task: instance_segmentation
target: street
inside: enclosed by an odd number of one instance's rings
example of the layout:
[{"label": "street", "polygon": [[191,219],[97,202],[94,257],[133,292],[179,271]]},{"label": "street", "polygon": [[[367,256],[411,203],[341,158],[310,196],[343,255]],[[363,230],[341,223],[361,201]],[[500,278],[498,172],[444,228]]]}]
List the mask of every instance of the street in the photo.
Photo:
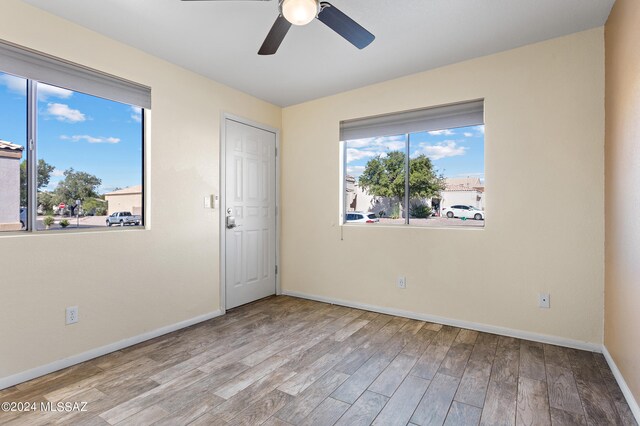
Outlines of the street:
[{"label": "street", "polygon": [[[79,227],[77,217],[67,217],[55,216],[55,222],[49,229],[53,230],[56,229],[64,229],[59,224],[60,220],[67,219],[69,222],[69,226],[65,229],[78,229],[101,228],[107,228],[106,221],[107,216],[85,216],[79,218]],[[45,216],[39,215],[37,218],[37,229],[41,230],[45,229],[44,220]],[[119,226],[112,226],[112,228],[119,228]]]},{"label": "street", "polygon": [[[465,220],[458,218],[436,217],[429,217],[431,218],[422,219],[410,218],[410,225],[414,226],[433,227],[439,228],[446,227],[484,227],[485,220],[479,220],[469,219]],[[403,218],[396,219],[384,218],[380,218],[379,225],[401,225],[405,223],[405,219]]]}]

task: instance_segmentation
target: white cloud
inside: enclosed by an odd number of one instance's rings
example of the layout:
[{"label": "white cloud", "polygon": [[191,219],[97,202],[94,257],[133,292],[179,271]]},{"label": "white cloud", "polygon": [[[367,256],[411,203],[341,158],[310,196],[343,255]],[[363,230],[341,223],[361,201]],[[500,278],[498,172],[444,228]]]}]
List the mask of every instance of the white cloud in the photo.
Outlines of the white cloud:
[{"label": "white cloud", "polygon": [[115,144],[119,143],[121,140],[120,138],[112,137],[96,137],[88,135],[72,135],[74,136],[61,135],[59,139],[65,140],[69,140],[75,142],[81,141],[83,140],[89,143],[94,144],[102,143]]},{"label": "white cloud", "polygon": [[351,148],[378,147],[400,146],[404,147],[405,135],[398,135],[394,136],[375,137],[351,140],[347,141],[347,146]]},{"label": "white cloud", "polygon": [[381,153],[374,151],[361,150],[363,149],[347,148],[347,163],[354,161],[356,161],[367,158],[371,158],[375,157]]},{"label": "white cloud", "polygon": [[348,148],[363,148],[369,146],[370,146],[371,142],[374,138],[366,138],[368,139],[364,139],[350,140],[346,142]]},{"label": "white cloud", "polygon": [[467,137],[473,137],[473,133],[468,132],[464,132],[464,136]]},{"label": "white cloud", "polygon": [[131,107],[131,119],[132,119],[136,122],[140,123],[142,120],[142,109],[138,107],[132,106]]},{"label": "white cloud", "polygon": [[475,130],[479,132],[479,133],[484,135],[485,133],[485,126],[483,125],[477,125],[479,126],[475,126]]},{"label": "white cloud", "polygon": [[47,106],[47,113],[55,117],[57,120],[71,123],[82,122],[86,120],[86,118],[84,114],[78,110],[69,108],[69,106],[65,104],[55,103],[49,103]]},{"label": "white cloud", "polygon": [[444,158],[465,155],[467,147],[458,146],[455,141],[448,140],[435,145],[421,144],[419,151],[420,153],[425,155],[433,160],[438,160]]},{"label": "white cloud", "polygon": [[2,74],[0,77],[0,85],[4,86],[11,92],[25,96],[26,94],[26,80],[12,75],[6,74]]},{"label": "white cloud", "polygon": [[52,177],[60,177],[64,176],[64,171],[59,169],[54,169],[52,173],[51,174]]},{"label": "white cloud", "polygon": [[398,135],[388,136],[378,137],[374,138],[375,142],[377,143],[381,143],[397,141],[404,141],[406,138],[404,134],[400,135]]},{"label": "white cloud", "polygon": [[43,84],[38,84],[38,99],[42,101],[48,100],[48,98],[53,97],[57,98],[66,99],[70,98],[73,94],[73,92],[69,90],[54,86],[47,85]]},{"label": "white cloud", "polygon": [[433,136],[445,135],[446,136],[454,135],[455,134],[452,130],[448,129],[445,129],[441,130],[429,131],[428,133]]},{"label": "white cloud", "polygon": [[364,172],[365,168],[365,166],[350,166],[348,167],[347,168],[347,173],[352,174],[358,174],[358,175]]},{"label": "white cloud", "polygon": [[380,156],[381,157],[386,157],[388,152],[395,151],[404,151],[406,144],[404,135],[399,135],[395,136],[391,136],[368,138],[347,141],[347,163],[358,160]]}]

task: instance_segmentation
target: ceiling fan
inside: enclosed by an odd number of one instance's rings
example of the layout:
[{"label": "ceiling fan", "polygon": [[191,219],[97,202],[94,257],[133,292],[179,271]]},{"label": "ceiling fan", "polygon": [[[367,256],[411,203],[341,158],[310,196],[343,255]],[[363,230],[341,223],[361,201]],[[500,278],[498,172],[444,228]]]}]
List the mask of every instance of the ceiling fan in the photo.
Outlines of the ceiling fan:
[{"label": "ceiling fan", "polygon": [[[258,55],[270,55],[275,54],[291,26],[296,25],[301,26],[309,24],[315,17],[359,49],[363,49],[373,41],[375,36],[327,1],[315,0],[279,0],[279,15],[259,50]],[[226,1],[224,0],[181,0],[185,1]],[[269,0],[252,0],[256,1],[271,1]]]}]

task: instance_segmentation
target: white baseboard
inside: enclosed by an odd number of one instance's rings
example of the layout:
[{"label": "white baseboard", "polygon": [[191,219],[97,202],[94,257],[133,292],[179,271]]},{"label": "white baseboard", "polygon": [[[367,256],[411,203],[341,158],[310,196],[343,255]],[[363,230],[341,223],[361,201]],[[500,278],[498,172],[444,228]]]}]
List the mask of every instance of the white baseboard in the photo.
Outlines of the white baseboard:
[{"label": "white baseboard", "polygon": [[0,378],[0,390],[10,387],[15,385],[89,360],[157,337],[196,324],[222,315],[220,309],[209,313],[174,324],[170,325],[135,336],[97,348],[41,366],[6,377]]},{"label": "white baseboard", "polygon": [[602,352],[602,345],[531,332],[473,322],[458,320],[449,318],[378,306],[314,295],[293,291],[289,291],[283,290],[282,294],[290,296],[355,308],[375,312],[447,325],[484,332],[512,337],[572,348],[596,352]]},{"label": "white baseboard", "polygon": [[617,366],[606,347],[603,344],[603,350],[602,352],[618,384],[633,414],[635,418],[636,422],[640,424],[640,407],[638,403],[635,399],[631,391]]}]

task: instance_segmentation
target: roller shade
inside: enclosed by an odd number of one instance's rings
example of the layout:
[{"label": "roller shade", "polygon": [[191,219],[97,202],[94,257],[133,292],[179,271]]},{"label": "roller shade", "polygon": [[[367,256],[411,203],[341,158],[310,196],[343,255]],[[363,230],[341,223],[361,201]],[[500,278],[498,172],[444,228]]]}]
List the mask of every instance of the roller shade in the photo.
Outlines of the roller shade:
[{"label": "roller shade", "polygon": [[340,137],[341,141],[375,137],[386,136],[471,126],[484,124],[484,100],[479,100],[403,112],[344,121],[340,125]]},{"label": "roller shade", "polygon": [[0,71],[59,87],[149,109],[151,108],[151,91],[149,87],[80,65],[4,41],[0,40]]}]

